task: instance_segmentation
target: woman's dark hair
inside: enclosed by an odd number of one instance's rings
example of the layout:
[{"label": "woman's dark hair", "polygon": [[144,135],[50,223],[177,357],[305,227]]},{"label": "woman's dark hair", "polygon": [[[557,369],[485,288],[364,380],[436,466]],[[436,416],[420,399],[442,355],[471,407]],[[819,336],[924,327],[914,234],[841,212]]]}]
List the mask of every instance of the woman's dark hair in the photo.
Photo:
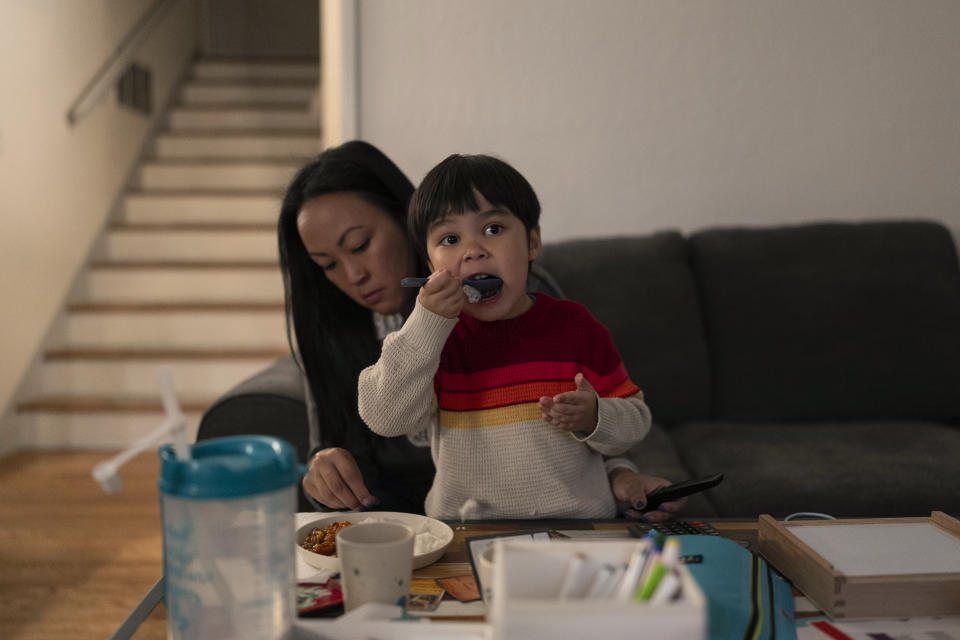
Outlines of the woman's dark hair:
[{"label": "woman's dark hair", "polygon": [[492,205],[507,208],[522,221],[528,233],[539,224],[540,206],[538,199],[531,185],[517,170],[503,160],[487,155],[468,155],[452,154],[429,171],[412,196],[407,222],[408,234],[422,259],[426,256],[426,235],[430,225],[452,213],[458,214],[480,208],[474,193],[478,192]]},{"label": "woman's dark hair", "polygon": [[[377,360],[379,347],[373,326],[372,312],[356,303],[329,281],[308,253],[299,234],[297,223],[298,214],[305,203],[326,193],[351,192],[383,210],[405,228],[407,206],[414,186],[394,163],[374,146],[362,141],[352,141],[325,151],[297,172],[283,198],[278,224],[279,255],[284,285],[288,342],[306,376],[315,400],[325,446],[343,446],[350,437],[364,437],[367,431],[356,410],[357,380],[361,370]],[[425,266],[418,261],[417,274],[424,274]]]}]

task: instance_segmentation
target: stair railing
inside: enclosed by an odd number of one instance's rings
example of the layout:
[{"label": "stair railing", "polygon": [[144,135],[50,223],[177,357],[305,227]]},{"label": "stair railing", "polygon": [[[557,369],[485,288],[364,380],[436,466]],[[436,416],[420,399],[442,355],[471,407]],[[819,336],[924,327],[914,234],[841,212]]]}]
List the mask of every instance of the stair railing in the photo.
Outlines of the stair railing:
[{"label": "stair railing", "polygon": [[127,67],[142,42],[152,31],[169,8],[180,0],[157,0],[131,29],[120,42],[112,54],[97,71],[68,109],[66,117],[70,126],[74,126],[96,106],[116,83]]}]

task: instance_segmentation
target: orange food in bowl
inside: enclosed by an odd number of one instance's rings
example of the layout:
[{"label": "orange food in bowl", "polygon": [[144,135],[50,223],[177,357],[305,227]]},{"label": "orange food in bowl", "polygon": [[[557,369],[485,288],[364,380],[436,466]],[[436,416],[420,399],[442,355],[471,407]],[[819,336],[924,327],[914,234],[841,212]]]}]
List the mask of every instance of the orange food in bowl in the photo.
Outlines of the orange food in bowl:
[{"label": "orange food in bowl", "polygon": [[334,555],[336,551],[336,533],[347,526],[352,524],[348,521],[339,521],[322,528],[318,527],[313,528],[301,545],[301,547],[309,551],[323,555],[330,556]]}]

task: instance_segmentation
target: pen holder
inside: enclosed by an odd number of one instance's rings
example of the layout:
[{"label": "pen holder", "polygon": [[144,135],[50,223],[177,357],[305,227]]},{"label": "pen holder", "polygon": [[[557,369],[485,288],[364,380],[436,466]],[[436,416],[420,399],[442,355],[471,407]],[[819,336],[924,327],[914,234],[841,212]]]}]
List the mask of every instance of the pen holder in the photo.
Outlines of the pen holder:
[{"label": "pen holder", "polygon": [[704,640],[707,636],[707,602],[701,590],[683,565],[676,566],[681,588],[678,598],[662,604],[642,603],[634,600],[622,601],[615,598],[587,599],[583,597],[563,597],[561,591],[574,557],[596,566],[606,565],[625,566],[637,546],[636,541],[555,541],[549,542],[498,540],[495,544],[493,568],[493,601],[489,617],[495,640],[550,640],[560,637],[593,638],[601,629],[604,640],[637,638],[641,632],[644,637],[672,640]]}]

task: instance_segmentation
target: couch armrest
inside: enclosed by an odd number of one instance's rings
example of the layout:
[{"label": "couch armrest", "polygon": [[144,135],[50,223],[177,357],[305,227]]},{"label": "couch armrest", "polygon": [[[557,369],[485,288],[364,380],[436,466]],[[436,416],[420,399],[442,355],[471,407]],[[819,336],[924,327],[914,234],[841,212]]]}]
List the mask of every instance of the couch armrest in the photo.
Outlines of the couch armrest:
[{"label": "couch armrest", "polygon": [[[305,400],[303,375],[292,356],[280,360],[235,386],[219,398],[206,410],[201,418],[196,440],[237,435],[264,435],[284,439],[295,447],[300,462],[305,463],[309,454],[309,427]],[[302,491],[298,491],[300,498],[299,509],[313,511],[314,507],[305,501]]]}]

